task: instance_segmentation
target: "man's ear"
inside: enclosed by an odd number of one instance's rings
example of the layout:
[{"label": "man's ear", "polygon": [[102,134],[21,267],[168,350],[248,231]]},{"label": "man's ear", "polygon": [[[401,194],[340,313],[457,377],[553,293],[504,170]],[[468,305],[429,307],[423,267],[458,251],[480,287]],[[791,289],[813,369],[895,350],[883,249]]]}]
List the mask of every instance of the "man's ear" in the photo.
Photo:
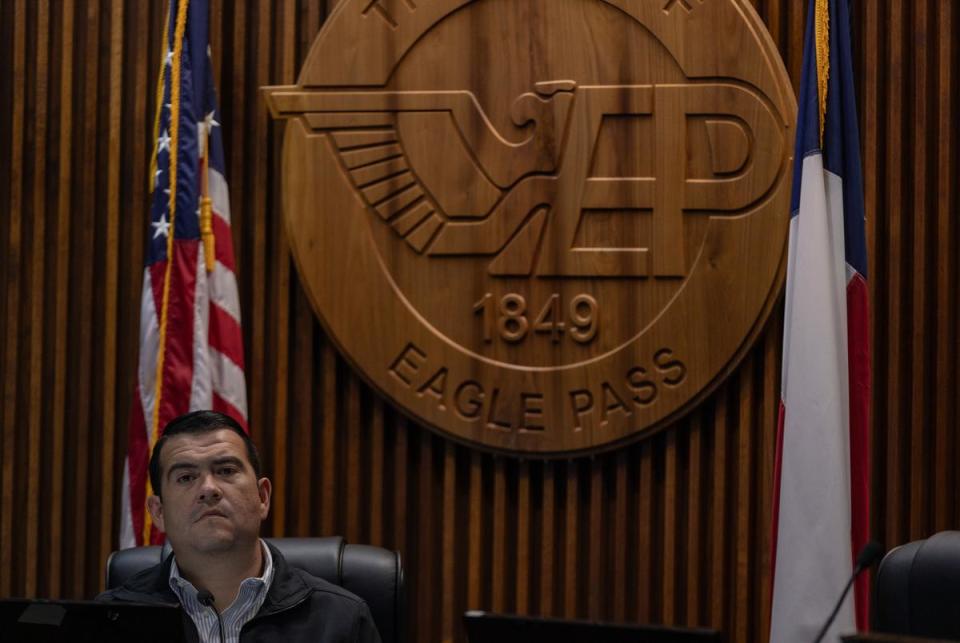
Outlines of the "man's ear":
[{"label": "man's ear", "polygon": [[265,520],[269,512],[272,489],[271,481],[265,477],[258,480],[258,490],[261,507],[261,520]]},{"label": "man's ear", "polygon": [[147,498],[147,507],[150,513],[153,522],[160,531],[165,531],[163,519],[163,510],[162,501],[160,497],[156,495],[152,495]]}]

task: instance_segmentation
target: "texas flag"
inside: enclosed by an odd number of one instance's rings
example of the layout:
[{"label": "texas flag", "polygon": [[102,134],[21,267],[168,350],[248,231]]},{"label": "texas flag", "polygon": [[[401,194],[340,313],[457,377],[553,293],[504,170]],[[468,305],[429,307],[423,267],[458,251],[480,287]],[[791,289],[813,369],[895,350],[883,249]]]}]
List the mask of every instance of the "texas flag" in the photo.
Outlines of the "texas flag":
[{"label": "texas flag", "polygon": [[[790,223],[780,417],[775,468],[773,543],[773,588],[770,642],[789,643],[812,641],[828,617],[852,571],[855,556],[868,539],[870,353],[868,333],[868,302],[864,206],[847,0],[810,0],[804,52]],[[837,618],[824,640],[837,640],[837,636],[868,627],[868,579],[864,573],[843,603]]]}]

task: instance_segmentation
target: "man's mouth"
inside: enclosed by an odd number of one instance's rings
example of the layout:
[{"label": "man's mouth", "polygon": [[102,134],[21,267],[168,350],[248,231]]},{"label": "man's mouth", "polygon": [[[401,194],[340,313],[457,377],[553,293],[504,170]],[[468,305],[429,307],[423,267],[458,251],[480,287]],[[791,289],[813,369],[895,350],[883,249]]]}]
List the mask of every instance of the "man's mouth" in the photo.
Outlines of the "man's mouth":
[{"label": "man's mouth", "polygon": [[213,517],[222,517],[226,518],[226,514],[221,511],[217,510],[209,510],[200,515],[197,519],[197,521],[204,520],[202,519]]}]

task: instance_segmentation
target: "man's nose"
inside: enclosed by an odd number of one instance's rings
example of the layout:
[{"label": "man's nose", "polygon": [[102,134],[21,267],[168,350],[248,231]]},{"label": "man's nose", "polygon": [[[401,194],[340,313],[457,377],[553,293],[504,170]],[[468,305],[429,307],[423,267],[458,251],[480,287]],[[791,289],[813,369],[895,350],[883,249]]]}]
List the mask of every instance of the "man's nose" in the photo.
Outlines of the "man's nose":
[{"label": "man's nose", "polygon": [[222,496],[222,491],[219,486],[216,477],[211,473],[202,476],[199,492],[198,500],[202,502],[211,502],[218,501]]}]

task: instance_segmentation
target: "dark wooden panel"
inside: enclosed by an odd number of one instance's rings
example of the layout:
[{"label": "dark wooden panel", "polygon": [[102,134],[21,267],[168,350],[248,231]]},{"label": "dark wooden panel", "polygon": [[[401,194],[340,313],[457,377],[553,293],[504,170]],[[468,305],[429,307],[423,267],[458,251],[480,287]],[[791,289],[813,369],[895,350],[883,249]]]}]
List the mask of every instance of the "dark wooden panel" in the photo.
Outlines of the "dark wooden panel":
[{"label": "dark wooden panel", "polygon": [[[459,613],[468,608],[721,627],[735,640],[764,640],[768,622],[770,490],[779,381],[782,310],[777,312],[737,372],[690,416],[646,442],[587,459],[523,462],[470,451],[411,424],[364,385],[341,359],[315,319],[291,261],[280,215],[279,162],[282,126],[268,121],[257,87],[292,81],[332,3],[307,0],[212,1],[211,38],[225,130],[254,430],[276,484],[274,511],[266,529],[276,535],[332,534],[401,550],[410,580],[411,641],[463,641]],[[147,171],[164,2],[0,0],[0,464],[0,594],[88,597],[100,589],[104,557],[115,544],[126,428],[136,357],[147,200]],[[889,546],[960,524],[956,473],[960,351],[959,139],[954,115],[960,111],[960,49],[955,2],[854,2],[854,38],[863,149],[874,350],[872,517],[875,536]],[[797,84],[806,3],[764,0],[755,3]]]}]

